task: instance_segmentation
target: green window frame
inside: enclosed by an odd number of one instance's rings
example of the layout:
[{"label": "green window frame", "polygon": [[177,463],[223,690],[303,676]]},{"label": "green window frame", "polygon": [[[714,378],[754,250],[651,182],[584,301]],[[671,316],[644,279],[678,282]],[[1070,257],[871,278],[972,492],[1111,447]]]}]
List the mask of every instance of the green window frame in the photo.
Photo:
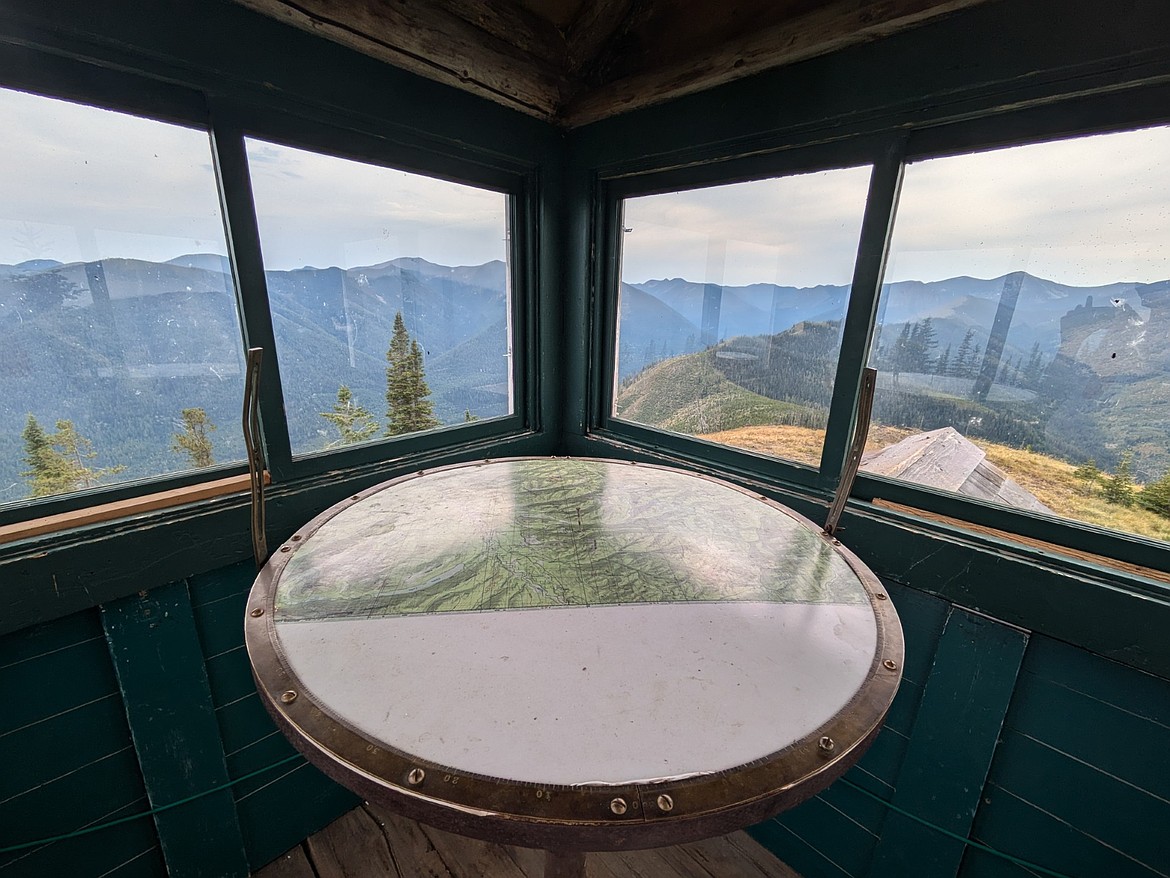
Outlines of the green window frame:
[{"label": "green window frame", "polygon": [[[1098,96],[1019,111],[1013,114],[918,128],[911,126],[877,134],[867,133],[818,146],[780,145],[750,157],[709,155],[693,157],[684,152],[657,154],[651,167],[642,158],[593,170],[599,196],[593,217],[594,271],[603,293],[593,315],[591,342],[592,379],[588,389],[589,437],[671,457],[690,466],[715,468],[737,477],[826,501],[836,490],[844,465],[858,404],[862,374],[869,359],[886,260],[906,163],[913,161],[1165,124],[1167,88],[1155,87],[1122,97]],[[612,416],[617,294],[619,288],[621,211],[624,198],[836,167],[870,162],[874,169],[866,205],[821,464],[817,470],[641,425]],[[869,503],[877,498],[917,510],[1170,574],[1170,544],[1069,520],[1021,511],[861,472],[853,485],[851,500]],[[1125,587],[1165,597],[1164,584],[1130,578]],[[1051,563],[1051,553],[1042,554],[1043,561]]]},{"label": "green window frame", "polygon": [[[376,123],[329,118],[323,113],[294,114],[112,71],[86,72],[86,87],[76,87],[81,76],[53,72],[52,64],[45,71],[4,78],[0,86],[207,131],[211,137],[212,155],[244,348],[264,348],[259,394],[265,461],[274,486],[330,473],[389,465],[530,434],[539,429],[537,350],[535,235],[531,220],[538,198],[537,162],[507,157],[465,144],[441,146],[414,132],[397,130],[388,133]],[[512,412],[505,416],[311,454],[294,460],[290,449],[266,287],[243,138],[252,137],[499,192],[507,202]],[[216,479],[247,474],[246,464],[236,463],[12,503],[0,510],[0,527],[198,485]],[[4,547],[0,555],[20,550],[22,539]]]}]

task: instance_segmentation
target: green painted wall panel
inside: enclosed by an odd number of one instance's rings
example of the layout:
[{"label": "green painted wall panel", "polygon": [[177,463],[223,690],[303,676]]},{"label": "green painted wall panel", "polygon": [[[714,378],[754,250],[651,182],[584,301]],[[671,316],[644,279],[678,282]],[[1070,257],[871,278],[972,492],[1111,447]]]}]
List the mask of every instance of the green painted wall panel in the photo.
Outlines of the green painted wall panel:
[{"label": "green painted wall panel", "polygon": [[994,855],[974,849],[969,849],[965,857],[961,872],[962,878],[1036,878],[1038,873]]},{"label": "green painted wall panel", "polygon": [[[894,782],[896,792],[891,801],[902,810],[923,817],[959,836],[967,835],[976,814],[998,736],[1018,674],[1027,640],[1025,633],[954,608],[944,626],[901,772]],[[962,843],[944,836],[899,813],[891,813],[884,826],[881,841],[876,849],[870,875],[892,878],[909,874],[950,875],[957,871],[965,850]]]},{"label": "green painted wall panel", "polygon": [[[1006,730],[997,753],[996,765],[990,779],[997,787],[1025,801],[1054,818],[1082,831],[1104,845],[1123,852],[1152,869],[1164,871],[1170,864],[1170,838],[1162,831],[1150,831],[1152,827],[1170,827],[1170,800],[1147,792],[1094,766],[1068,756],[1020,733]],[[1115,748],[1121,740],[1127,748],[1130,741],[1115,738],[1102,729],[1101,741]],[[1167,785],[1167,778],[1152,772],[1154,784]],[[1134,742],[1133,746],[1141,750],[1142,743]]]},{"label": "green painted wall panel", "polygon": [[[6,705],[0,720],[0,809],[0,847],[48,838],[144,811],[149,807],[97,612],[87,611],[0,637],[0,688]],[[165,873],[152,821],[148,817],[90,835],[0,855],[0,875],[10,878],[57,876],[157,876]]]},{"label": "green painted wall panel", "polygon": [[884,725],[906,737],[910,736],[922,693],[921,685],[907,679],[903,678],[886,718]]},{"label": "green painted wall panel", "polygon": [[186,582],[176,582],[102,606],[102,617],[111,656],[124,697],[125,709],[151,805],[157,809],[194,796],[199,797],[175,809],[161,811],[153,815],[169,873],[177,878],[225,878],[249,874],[231,792],[226,788],[205,796],[206,791],[225,786],[229,779]]},{"label": "green painted wall panel", "polygon": [[220,730],[225,752],[229,756],[250,746],[274,732],[279,733],[257,694],[252,694],[216,708],[216,715]]},{"label": "green painted wall panel", "polygon": [[877,835],[846,813],[829,804],[820,797],[814,797],[800,806],[778,816],[776,821],[812,848],[825,852],[838,868],[855,878],[864,875],[877,842]]},{"label": "green painted wall panel", "polygon": [[[5,837],[17,842],[49,837],[119,816],[146,811],[150,807],[140,781],[137,789],[126,781],[138,776],[138,760],[130,747],[90,763],[84,767],[67,773],[16,796],[0,801],[0,826]],[[68,803],[68,809],[62,809],[62,803]]]},{"label": "green painted wall panel", "polygon": [[206,659],[208,679],[214,704],[218,706],[232,703],[239,699],[252,696],[255,692],[255,685],[251,675],[251,667],[244,644],[240,644]]},{"label": "green painted wall panel", "polygon": [[1137,717],[1145,718],[1166,728],[1170,728],[1170,680],[1138,671],[1062,642],[1047,638],[1038,638],[1034,642],[1024,669],[1026,674],[1079,693]]},{"label": "green painted wall panel", "polygon": [[871,746],[858,762],[857,767],[893,788],[896,784],[910,740],[907,736],[898,733],[888,727],[883,727]]},{"label": "green painted wall panel", "polygon": [[[860,824],[875,836],[880,836],[888,811],[886,807],[848,785],[839,781],[820,793],[818,797]],[[850,774],[849,780],[855,782]]]},{"label": "green painted wall panel", "polygon": [[[1123,852],[1114,850],[1094,840],[1079,828],[1070,825],[1048,814],[999,787],[992,785],[984,792],[984,798],[990,802],[981,809],[972,834],[975,839],[996,849],[1075,878],[1161,878],[1158,874],[1132,859]],[[1110,807],[1108,803],[1099,803],[1102,808]],[[1133,815],[1134,820],[1141,820],[1141,815]]]},{"label": "green painted wall panel", "polygon": [[896,582],[883,581],[898,613],[904,636],[906,652],[903,669],[903,679],[917,684],[921,688],[925,684],[931,669],[938,640],[946,620],[949,605],[945,600],[907,587]]},{"label": "green painted wall panel", "polygon": [[262,784],[245,792],[236,803],[249,861],[255,869],[272,860],[359,803],[359,798],[326,778],[310,765],[294,763],[275,772]]},{"label": "green painted wall panel", "polygon": [[2,740],[5,754],[4,771],[0,773],[0,799],[21,795],[43,784],[117,753],[128,751],[131,747],[122,702],[115,698],[104,698],[6,735]]},{"label": "green painted wall panel", "polygon": [[753,826],[748,831],[751,836],[774,853],[785,863],[805,878],[854,878],[822,849],[810,845],[782,824],[779,820],[773,819]]},{"label": "green painted wall panel", "polygon": [[0,668],[5,668],[15,664],[88,642],[101,643],[100,650],[104,652],[104,637],[97,613],[83,613],[74,614],[56,621],[39,624],[24,628],[19,633],[0,636]]},{"label": "green painted wall panel", "polygon": [[[1151,794],[1170,799],[1170,749],[1167,745],[1170,728],[1060,685],[1044,684],[1035,674],[1025,674],[1021,679],[1017,703],[1008,718],[1008,726],[1041,742],[1066,756],[1069,761],[1082,761]],[[1170,698],[1170,684],[1166,684],[1160,703]]]},{"label": "green painted wall panel", "polygon": [[7,878],[123,878],[134,876],[148,876],[155,878],[167,876],[166,868],[147,819],[144,824],[148,827],[145,831],[137,828],[124,829],[115,836],[100,833],[105,842],[95,842],[93,838],[81,838],[58,842],[36,851],[6,865],[0,865],[0,873]]},{"label": "green painted wall panel", "polygon": [[[212,703],[229,776],[235,779],[275,764],[296,753],[291,745],[275,726],[257,695],[243,638],[247,594],[255,577],[255,567],[247,562],[189,578],[193,613],[207,668]],[[345,812],[357,801],[354,796],[299,759],[237,784],[232,792],[247,860],[255,870]]]}]

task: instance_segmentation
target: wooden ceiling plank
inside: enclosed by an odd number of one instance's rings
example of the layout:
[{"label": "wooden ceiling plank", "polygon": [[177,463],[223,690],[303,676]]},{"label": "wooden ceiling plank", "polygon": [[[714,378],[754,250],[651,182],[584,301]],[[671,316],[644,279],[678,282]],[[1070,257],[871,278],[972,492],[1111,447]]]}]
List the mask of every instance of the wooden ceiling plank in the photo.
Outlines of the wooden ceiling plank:
[{"label": "wooden ceiling plank", "polygon": [[574,19],[565,30],[565,39],[567,46],[567,71],[571,77],[593,63],[603,51],[612,38],[628,24],[634,11],[634,0],[595,0],[583,4]]},{"label": "wooden ceiling plank", "polygon": [[[558,115],[558,121],[571,128],[703,90],[786,64],[790,64],[895,33],[937,17],[988,2],[984,0],[843,0],[774,26],[751,33],[741,39],[711,47],[711,52],[611,81],[569,102]],[[655,41],[671,40],[671,34],[660,34]]]},{"label": "wooden ceiling plank", "polygon": [[551,119],[561,99],[563,78],[560,67],[527,53],[428,0],[295,0],[234,0],[240,4],[419,75],[469,91],[539,118]]},{"label": "wooden ceiling plank", "polygon": [[498,39],[511,44],[521,51],[533,56],[557,69],[563,70],[566,63],[565,39],[562,33],[554,24],[530,11],[522,5],[508,0],[496,0],[492,3],[481,0],[444,0],[443,6],[451,13]]}]

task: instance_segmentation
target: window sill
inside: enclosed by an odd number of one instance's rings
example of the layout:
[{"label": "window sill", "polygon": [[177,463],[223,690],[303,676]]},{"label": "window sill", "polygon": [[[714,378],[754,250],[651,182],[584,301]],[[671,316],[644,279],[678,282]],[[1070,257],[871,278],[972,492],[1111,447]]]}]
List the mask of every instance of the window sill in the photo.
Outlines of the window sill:
[{"label": "window sill", "polygon": [[[72,529],[244,492],[250,490],[250,475],[242,474],[179,488],[93,506],[6,525],[0,527],[0,545]],[[269,474],[264,472],[265,485],[271,482]]]},{"label": "window sill", "polygon": [[1013,542],[1021,546],[1048,554],[1059,555],[1071,560],[1083,562],[1170,585],[1170,573],[1106,556],[1059,545],[1016,533],[987,526],[875,497],[871,502],[876,507],[918,517],[933,522],[965,530],[1007,542]]}]

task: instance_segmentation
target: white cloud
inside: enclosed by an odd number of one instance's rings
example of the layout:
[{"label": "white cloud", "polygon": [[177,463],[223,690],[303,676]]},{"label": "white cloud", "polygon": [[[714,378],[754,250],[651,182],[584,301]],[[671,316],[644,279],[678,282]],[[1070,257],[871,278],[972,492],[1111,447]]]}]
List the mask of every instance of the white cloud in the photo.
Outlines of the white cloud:
[{"label": "white cloud", "polygon": [[994,277],[1016,269],[1069,284],[1090,286],[1118,281],[1153,282],[1170,277],[1170,128],[1158,128],[1081,138],[927,161],[908,166],[897,217],[887,280],[935,280],[960,275]]},{"label": "white cloud", "polygon": [[870,171],[868,166],[627,199],[623,226],[632,230],[624,235],[623,279],[636,283],[653,278],[684,277],[689,280],[732,285],[766,282],[805,287],[820,284],[847,284],[851,280]]},{"label": "white cloud", "polygon": [[[0,262],[13,263],[33,258],[54,258],[65,262],[119,256],[165,260],[189,251],[227,253],[212,169],[208,134],[122,114],[0,89],[0,207]],[[103,243],[117,241],[118,252],[103,250]]]},{"label": "white cloud", "polygon": [[443,265],[474,265],[506,257],[506,197],[501,194],[424,176],[257,141],[248,140],[248,151],[265,261],[269,268],[284,269],[307,265],[348,267],[373,264],[402,256],[418,256]]},{"label": "white cloud", "polygon": [[[0,263],[15,263],[34,258],[51,258],[66,262],[123,256],[158,261],[193,252],[227,253],[207,132],[0,88],[0,230]],[[447,265],[476,264],[506,257],[506,200],[503,194],[250,140],[249,155],[261,219],[263,247],[269,268],[368,264],[402,256],[418,256]]]}]

